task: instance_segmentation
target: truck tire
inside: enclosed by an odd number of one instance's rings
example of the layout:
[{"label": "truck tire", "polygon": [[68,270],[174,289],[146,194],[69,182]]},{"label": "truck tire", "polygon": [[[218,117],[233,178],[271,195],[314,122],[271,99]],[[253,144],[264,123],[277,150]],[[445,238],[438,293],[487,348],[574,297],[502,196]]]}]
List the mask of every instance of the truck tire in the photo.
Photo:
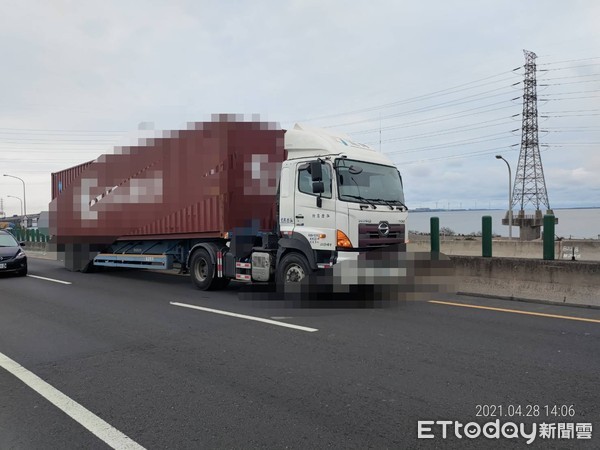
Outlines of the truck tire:
[{"label": "truck tire", "polygon": [[304,256],[296,252],[285,254],[279,264],[276,281],[277,285],[283,285],[287,283],[295,283],[299,282],[311,273],[311,271],[308,262]]},{"label": "truck tire", "polygon": [[216,285],[214,277],[215,270],[214,269],[214,265],[208,253],[205,249],[199,249],[194,252],[190,261],[189,270],[192,282],[199,290],[210,290],[215,285]]}]

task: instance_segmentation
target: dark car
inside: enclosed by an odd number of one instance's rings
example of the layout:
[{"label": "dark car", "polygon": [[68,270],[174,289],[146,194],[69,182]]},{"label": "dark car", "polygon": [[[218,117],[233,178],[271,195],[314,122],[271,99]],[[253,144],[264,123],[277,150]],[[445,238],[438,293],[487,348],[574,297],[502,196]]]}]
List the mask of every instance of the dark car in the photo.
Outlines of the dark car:
[{"label": "dark car", "polygon": [[12,234],[4,230],[0,230],[0,273],[13,272],[20,276],[25,276],[27,273],[27,258],[25,253],[21,248],[24,244],[16,241]]}]

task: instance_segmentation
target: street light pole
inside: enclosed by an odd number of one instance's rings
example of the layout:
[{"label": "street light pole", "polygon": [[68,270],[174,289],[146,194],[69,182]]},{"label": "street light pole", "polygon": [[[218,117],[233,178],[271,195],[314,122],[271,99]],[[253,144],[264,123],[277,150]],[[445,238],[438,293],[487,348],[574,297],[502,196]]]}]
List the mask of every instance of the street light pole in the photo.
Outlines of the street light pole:
[{"label": "street light pole", "polygon": [[25,184],[24,180],[19,177],[11,175],[5,174],[2,176],[8,177],[15,178],[19,180],[23,183],[23,208],[25,223],[25,228],[27,228],[27,221],[26,202],[26,193]]},{"label": "street light pole", "polygon": [[19,200],[20,202],[20,207],[21,215],[23,218],[23,202],[21,198],[15,196],[7,195],[7,197],[11,198],[15,198]]},{"label": "street light pole", "polygon": [[512,240],[512,184],[512,177],[510,163],[500,155],[496,155],[496,159],[502,159],[506,164],[508,168],[509,178],[508,204],[509,227],[509,240]]}]

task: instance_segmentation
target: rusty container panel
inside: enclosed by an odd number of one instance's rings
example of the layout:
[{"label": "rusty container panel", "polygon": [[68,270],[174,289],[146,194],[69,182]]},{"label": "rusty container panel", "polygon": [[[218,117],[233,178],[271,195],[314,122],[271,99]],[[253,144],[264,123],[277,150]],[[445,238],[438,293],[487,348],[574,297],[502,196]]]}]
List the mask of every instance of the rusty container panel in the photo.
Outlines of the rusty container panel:
[{"label": "rusty container panel", "polygon": [[52,188],[52,199],[54,199],[80,175],[93,161],[90,161],[85,163],[51,174]]},{"label": "rusty container panel", "polygon": [[50,232],[59,244],[72,243],[110,244],[118,238],[136,237],[140,238],[205,236],[218,237],[236,227],[248,226],[251,220],[259,220],[263,230],[274,226],[274,205],[281,163],[284,159],[284,131],[273,123],[237,121],[228,116],[221,116],[216,121],[190,124],[187,130],[164,132],[159,138],[143,140],[136,146],[115,149],[115,154],[101,156],[93,161],[51,175],[53,199],[50,205]]}]

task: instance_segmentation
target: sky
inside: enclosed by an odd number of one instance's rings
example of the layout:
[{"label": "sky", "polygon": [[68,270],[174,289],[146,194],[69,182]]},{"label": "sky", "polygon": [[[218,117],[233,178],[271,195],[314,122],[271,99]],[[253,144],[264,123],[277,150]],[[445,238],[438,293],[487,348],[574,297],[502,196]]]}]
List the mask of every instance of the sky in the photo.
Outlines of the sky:
[{"label": "sky", "polygon": [[[351,2],[334,0],[262,1],[108,1],[98,2],[54,0],[50,2],[0,2],[0,172],[25,180],[27,213],[46,211],[50,200],[50,174],[111,152],[114,146],[132,144],[150,125],[159,130],[185,129],[187,122],[209,120],[213,113],[259,114],[261,119],[278,122],[286,129],[298,122],[346,135],[390,156],[403,175],[408,208],[508,208],[508,169],[495,155],[500,153],[511,165],[514,179],[519,155],[525,49],[536,52],[540,150],[551,208],[600,206],[600,26],[600,5],[597,1],[511,0],[501,2],[456,0]],[[17,179],[0,176],[0,194],[6,215],[19,214],[24,185]]]}]

